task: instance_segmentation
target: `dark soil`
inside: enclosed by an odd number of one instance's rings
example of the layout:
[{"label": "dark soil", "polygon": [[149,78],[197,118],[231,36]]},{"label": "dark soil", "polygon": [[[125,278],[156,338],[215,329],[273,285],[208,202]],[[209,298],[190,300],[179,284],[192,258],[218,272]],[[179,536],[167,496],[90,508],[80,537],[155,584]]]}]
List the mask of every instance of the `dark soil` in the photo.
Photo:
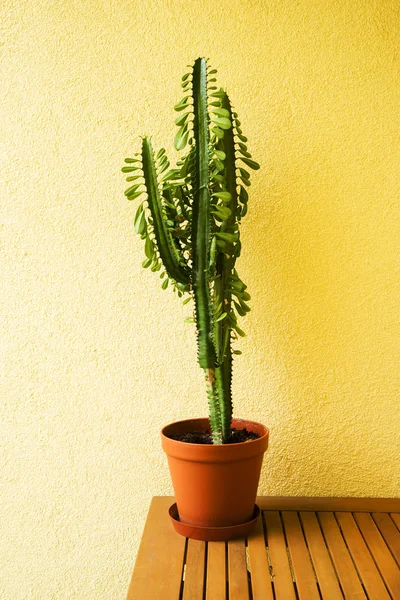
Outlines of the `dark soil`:
[{"label": "dark soil", "polygon": [[[212,437],[210,432],[189,432],[187,433],[180,433],[169,436],[171,440],[172,439],[177,440],[183,442],[197,444],[212,444]],[[228,444],[245,442],[257,439],[260,437],[257,433],[248,431],[247,429],[232,429],[232,434],[231,439],[226,443]]]}]

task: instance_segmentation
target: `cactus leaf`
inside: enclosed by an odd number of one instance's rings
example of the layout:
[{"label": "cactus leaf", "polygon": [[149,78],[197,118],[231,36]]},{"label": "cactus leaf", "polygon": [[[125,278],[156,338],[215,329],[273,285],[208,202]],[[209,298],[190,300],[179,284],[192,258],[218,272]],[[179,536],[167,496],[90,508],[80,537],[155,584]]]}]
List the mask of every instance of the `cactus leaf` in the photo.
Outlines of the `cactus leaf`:
[{"label": "cactus leaf", "polygon": [[125,194],[128,198],[132,195],[142,186],[141,182],[130,187],[124,192]]},{"label": "cactus leaf", "polygon": [[224,169],[224,163],[217,158],[214,161],[216,167],[218,171],[223,171]]},{"label": "cactus leaf", "polygon": [[260,165],[255,161],[245,157],[239,157],[240,160],[243,161],[246,165],[254,170],[258,170],[260,167]]},{"label": "cactus leaf", "polygon": [[130,176],[126,178],[127,183],[128,182],[131,182],[136,180],[144,178],[141,176],[143,175],[137,175],[133,176]]},{"label": "cactus leaf", "polygon": [[218,127],[214,127],[212,130],[212,131],[218,139],[223,139],[224,135],[224,130]]},{"label": "cactus leaf", "polygon": [[241,298],[240,301],[239,299],[240,303],[240,304],[242,308],[247,314],[248,311],[249,313],[251,309],[250,308]]},{"label": "cactus leaf", "polygon": [[236,309],[236,310],[241,317],[242,315],[242,317],[246,315],[246,311],[243,309],[241,305],[234,301],[234,305]]},{"label": "cactus leaf", "polygon": [[211,266],[214,264],[216,251],[217,245],[217,240],[215,236],[213,236],[212,241],[210,247],[210,252],[209,265]]},{"label": "cactus leaf", "polygon": [[142,191],[137,191],[139,192],[132,193],[126,198],[130,201],[134,200],[139,197],[145,192]]},{"label": "cactus leaf", "polygon": [[186,112],[187,113],[183,113],[180,115],[175,120],[175,124],[179,126],[182,126],[186,121],[190,113]]},{"label": "cactus leaf", "polygon": [[175,149],[179,151],[183,149],[186,145],[187,144],[188,136],[187,126],[184,125],[184,126],[179,129],[177,133],[174,141],[174,145]]},{"label": "cactus leaf", "polygon": [[235,234],[231,233],[218,232],[214,235],[216,235],[216,237],[224,241],[232,243],[238,241],[239,237],[239,235],[240,234],[236,233]]},{"label": "cactus leaf", "polygon": [[174,110],[179,112],[180,111],[184,110],[188,105],[189,100],[189,96],[185,96],[180,102],[174,106]]},{"label": "cactus leaf", "polygon": [[135,216],[134,225],[135,232],[140,235],[141,235],[145,232],[147,228],[146,223],[145,216],[143,208],[143,204],[140,204],[138,208]]},{"label": "cactus leaf", "polygon": [[229,121],[230,123],[229,116],[230,118],[230,114],[228,110],[223,108],[217,108],[212,110],[213,114],[216,114],[217,116],[227,118]]},{"label": "cactus leaf", "polygon": [[230,209],[224,206],[216,205],[214,209],[214,213],[218,214],[222,219],[222,220],[226,220],[227,219],[231,216],[232,212]]},{"label": "cactus leaf", "polygon": [[161,264],[153,259],[153,263],[151,269],[152,272],[156,272],[160,270],[161,268]]},{"label": "cactus leaf", "polygon": [[236,324],[235,324],[233,328],[238,334],[241,337],[245,337],[246,335],[244,331]]},{"label": "cactus leaf", "polygon": [[242,186],[240,186],[240,189],[239,198],[241,202],[241,203],[246,204],[248,201],[248,193],[246,189]]},{"label": "cactus leaf", "polygon": [[145,246],[145,253],[148,259],[153,259],[154,255],[154,246],[152,241],[150,237],[148,236],[146,237]]},{"label": "cactus leaf", "polygon": [[124,173],[129,173],[137,171],[137,170],[141,168],[139,166],[135,166],[127,167],[129,166],[125,166],[120,170]]},{"label": "cactus leaf", "polygon": [[218,92],[214,92],[210,95],[213,97],[219,98],[223,98],[225,96],[225,92],[223,91],[216,91]]},{"label": "cactus leaf", "polygon": [[221,191],[223,192],[217,192],[212,195],[220,199],[225,201],[229,201],[232,199],[232,195],[230,192],[226,191]]},{"label": "cactus leaf", "polygon": [[212,122],[216,124],[219,128],[225,130],[230,129],[232,125],[230,120],[228,118],[224,117],[212,117]]},{"label": "cactus leaf", "polygon": [[221,321],[227,317],[227,313],[225,312],[223,312],[216,320],[216,322],[220,322]]},{"label": "cactus leaf", "polygon": [[142,263],[142,267],[145,268],[149,268],[152,263],[152,259],[146,258]]},{"label": "cactus leaf", "polygon": [[226,153],[220,150],[214,150],[214,155],[222,161],[226,159]]}]

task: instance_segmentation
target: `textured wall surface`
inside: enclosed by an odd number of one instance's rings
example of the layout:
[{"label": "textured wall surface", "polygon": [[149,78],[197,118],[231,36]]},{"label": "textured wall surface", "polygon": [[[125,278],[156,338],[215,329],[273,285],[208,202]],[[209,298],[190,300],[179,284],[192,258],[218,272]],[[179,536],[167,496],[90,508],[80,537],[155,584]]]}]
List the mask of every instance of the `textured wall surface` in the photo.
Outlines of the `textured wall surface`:
[{"label": "textured wall surface", "polygon": [[265,495],[399,495],[400,291],[400,77],[399,40],[400,12],[398,0],[365,0],[326,2],[315,0],[205,0],[201,2],[125,0],[15,0],[1,3],[0,220],[1,279],[0,314],[1,388],[0,597],[5,600],[106,600],[124,598],[150,497],[172,492],[157,433],[165,422],[206,414],[206,398],[191,326],[183,323],[188,312],[169,291],[162,292],[158,279],[142,269],[142,241],[133,233],[134,206],[123,199],[122,159],[139,148],[139,135],[152,132],[155,145],[171,149],[175,129],[172,107],[180,98],[180,76],[198,55],[208,56],[236,105],[252,152],[263,168],[254,174],[250,209],[242,227],[243,253],[238,265],[252,296],[252,311],[243,323],[248,335],[240,344],[243,354],[235,363],[235,414],[264,422],[271,427],[271,445],[265,459],[260,488]]}]

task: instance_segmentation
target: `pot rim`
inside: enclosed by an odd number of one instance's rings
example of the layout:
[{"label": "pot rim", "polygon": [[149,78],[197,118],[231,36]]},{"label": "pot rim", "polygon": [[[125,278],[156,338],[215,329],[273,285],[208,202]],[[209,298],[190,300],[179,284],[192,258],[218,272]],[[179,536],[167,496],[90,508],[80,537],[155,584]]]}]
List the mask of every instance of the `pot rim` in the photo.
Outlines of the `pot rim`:
[{"label": "pot rim", "polygon": [[243,423],[250,425],[254,424],[259,428],[264,428],[264,433],[258,438],[240,442],[225,444],[201,444],[176,440],[169,437],[165,432],[169,428],[181,425],[198,422],[204,423],[206,420],[209,424],[209,417],[196,417],[194,418],[181,420],[172,422],[162,427],[160,433],[162,438],[167,439],[171,443],[193,447],[205,448],[203,447],[224,448],[228,447],[233,448],[256,443],[269,436],[269,429],[261,423],[247,419],[235,418],[232,419],[232,425]]},{"label": "pot rim", "polygon": [[233,419],[232,422],[233,427],[246,428],[257,433],[261,436],[256,439],[229,444],[206,444],[190,443],[172,439],[166,434],[167,430],[169,434],[178,432],[194,430],[197,424],[198,430],[206,431],[209,427],[209,418],[198,418],[196,419],[189,419],[172,423],[164,427],[161,432],[162,447],[167,454],[169,460],[174,459],[197,462],[214,463],[240,462],[262,455],[268,447],[269,431],[265,426],[257,422],[241,419]]}]

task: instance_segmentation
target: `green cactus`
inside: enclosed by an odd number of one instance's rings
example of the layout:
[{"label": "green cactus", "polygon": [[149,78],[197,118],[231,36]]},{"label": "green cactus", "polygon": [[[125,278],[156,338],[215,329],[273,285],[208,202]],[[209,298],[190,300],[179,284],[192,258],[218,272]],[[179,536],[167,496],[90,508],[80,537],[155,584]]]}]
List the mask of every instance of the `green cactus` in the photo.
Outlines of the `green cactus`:
[{"label": "green cactus", "polygon": [[189,72],[181,78],[185,96],[174,108],[179,114],[175,121],[179,128],[174,141],[175,150],[185,151],[172,169],[163,148],[155,156],[149,136],[143,137],[141,151],[132,158],[127,158],[122,171],[129,174],[126,181],[134,183],[124,192],[128,199],[133,200],[144,197],[137,210],[135,218],[135,230],[145,241],[145,259],[142,266],[156,272],[161,270],[162,288],[166,289],[170,283],[179,297],[188,296],[183,303],[194,299],[194,311],[197,333],[198,361],[205,374],[209,407],[209,417],[214,445],[228,442],[231,434],[232,408],[231,382],[232,378],[232,355],[241,353],[232,349],[232,341],[245,333],[238,327],[237,316],[244,316],[250,309],[247,303],[250,297],[235,268],[235,264],[241,249],[239,224],[247,212],[248,193],[246,188],[250,185],[250,173],[244,168],[258,169],[259,165],[250,157],[238,118],[225,91],[216,87],[215,69],[211,69],[204,58],[198,58]]}]

